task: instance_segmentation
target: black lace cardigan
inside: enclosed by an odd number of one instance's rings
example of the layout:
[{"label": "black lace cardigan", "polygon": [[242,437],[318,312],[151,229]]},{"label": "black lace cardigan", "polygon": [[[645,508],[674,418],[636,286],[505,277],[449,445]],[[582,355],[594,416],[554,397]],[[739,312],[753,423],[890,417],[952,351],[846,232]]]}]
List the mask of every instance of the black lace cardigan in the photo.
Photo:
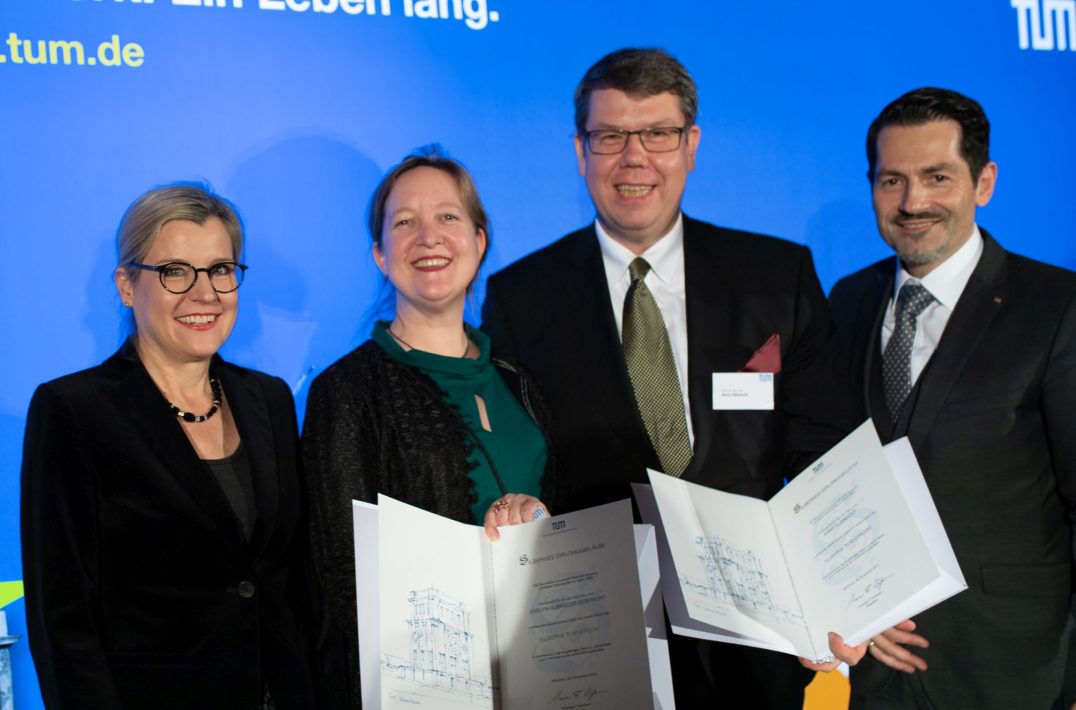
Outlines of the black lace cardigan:
[{"label": "black lace cardigan", "polygon": [[[305,472],[309,487],[311,548],[320,581],[342,628],[355,707],[359,701],[357,643],[351,499],[375,503],[378,492],[461,522],[475,523],[470,508],[477,497],[470,476],[473,440],[460,413],[446,402],[445,394],[430,377],[418,369],[395,360],[373,341],[368,341],[323,371],[314,381],[309,392],[302,439]],[[550,418],[533,379],[516,365],[494,357],[492,362],[546,437],[549,454],[540,497],[547,502],[554,500],[554,460],[549,442]]]}]

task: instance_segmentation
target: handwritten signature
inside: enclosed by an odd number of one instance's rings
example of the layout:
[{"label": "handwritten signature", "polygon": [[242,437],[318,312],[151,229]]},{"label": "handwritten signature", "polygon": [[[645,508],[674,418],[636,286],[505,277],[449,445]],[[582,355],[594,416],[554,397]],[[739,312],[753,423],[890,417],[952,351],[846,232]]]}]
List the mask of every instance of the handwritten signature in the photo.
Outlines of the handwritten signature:
[{"label": "handwritten signature", "polygon": [[595,696],[608,693],[608,690],[600,690],[587,686],[589,687],[577,689],[573,691],[558,690],[549,702],[548,705],[560,704],[571,701],[588,703],[592,702]]},{"label": "handwritten signature", "polygon": [[895,575],[891,574],[883,577],[879,576],[861,588],[854,590],[845,608],[849,608],[855,605],[866,606],[880,595],[886,582]]},{"label": "handwritten signature", "polygon": [[389,694],[392,699],[405,704],[421,705],[422,703],[419,699],[405,695],[401,695],[395,692],[390,692]]}]

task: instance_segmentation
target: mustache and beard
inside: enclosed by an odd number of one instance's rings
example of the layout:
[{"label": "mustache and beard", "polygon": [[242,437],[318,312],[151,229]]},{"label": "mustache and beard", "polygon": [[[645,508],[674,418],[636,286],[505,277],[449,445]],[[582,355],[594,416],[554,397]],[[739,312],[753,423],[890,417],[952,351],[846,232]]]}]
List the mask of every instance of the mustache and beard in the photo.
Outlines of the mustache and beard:
[{"label": "mustache and beard", "polygon": [[[952,237],[947,228],[946,235],[943,241],[930,250],[923,250],[919,248],[919,239],[915,238],[911,243],[898,242],[892,245],[903,263],[910,266],[920,266],[932,263],[948,252]],[[946,227],[947,217],[944,213],[929,211],[923,211],[914,213],[902,212],[892,222],[900,228],[919,222],[934,222]],[[923,232],[921,237],[926,237],[931,231]]]}]

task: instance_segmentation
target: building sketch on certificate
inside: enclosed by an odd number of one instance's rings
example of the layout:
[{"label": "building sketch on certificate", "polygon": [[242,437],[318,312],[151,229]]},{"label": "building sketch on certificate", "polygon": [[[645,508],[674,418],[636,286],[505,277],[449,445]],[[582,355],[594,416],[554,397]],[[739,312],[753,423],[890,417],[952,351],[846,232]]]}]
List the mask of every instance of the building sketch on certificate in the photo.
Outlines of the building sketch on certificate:
[{"label": "building sketch on certificate", "polygon": [[765,617],[806,629],[803,613],[799,606],[786,606],[777,599],[770,582],[770,577],[760,557],[751,549],[736,546],[720,536],[697,536],[694,541],[697,547],[697,558],[705,575],[704,579],[680,574],[680,581],[685,590],[690,590],[696,599],[710,599],[731,605],[754,618]]},{"label": "building sketch on certificate", "polygon": [[475,643],[488,643],[484,638],[477,638],[471,627],[471,612],[465,603],[432,586],[409,591],[410,615],[403,623],[406,627],[406,636],[393,634],[397,638],[408,638],[408,644],[401,654],[384,647],[380,658],[384,699],[412,706],[443,707],[448,704],[474,708],[493,708],[495,691],[490,676],[481,671],[487,656],[475,653]]}]

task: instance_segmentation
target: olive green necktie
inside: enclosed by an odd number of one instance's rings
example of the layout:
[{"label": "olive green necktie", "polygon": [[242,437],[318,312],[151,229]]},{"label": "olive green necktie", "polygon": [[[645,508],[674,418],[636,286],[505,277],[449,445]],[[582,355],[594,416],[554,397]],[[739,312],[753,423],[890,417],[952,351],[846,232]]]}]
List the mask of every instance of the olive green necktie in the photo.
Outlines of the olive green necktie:
[{"label": "olive green necktie", "polygon": [[665,473],[679,477],[689,465],[692,454],[686,422],[683,400],[670,341],[659,309],[644,280],[651,267],[643,258],[636,258],[629,266],[631,284],[625,298],[623,313],[622,340],[624,356],[635,397],[645,428]]}]

